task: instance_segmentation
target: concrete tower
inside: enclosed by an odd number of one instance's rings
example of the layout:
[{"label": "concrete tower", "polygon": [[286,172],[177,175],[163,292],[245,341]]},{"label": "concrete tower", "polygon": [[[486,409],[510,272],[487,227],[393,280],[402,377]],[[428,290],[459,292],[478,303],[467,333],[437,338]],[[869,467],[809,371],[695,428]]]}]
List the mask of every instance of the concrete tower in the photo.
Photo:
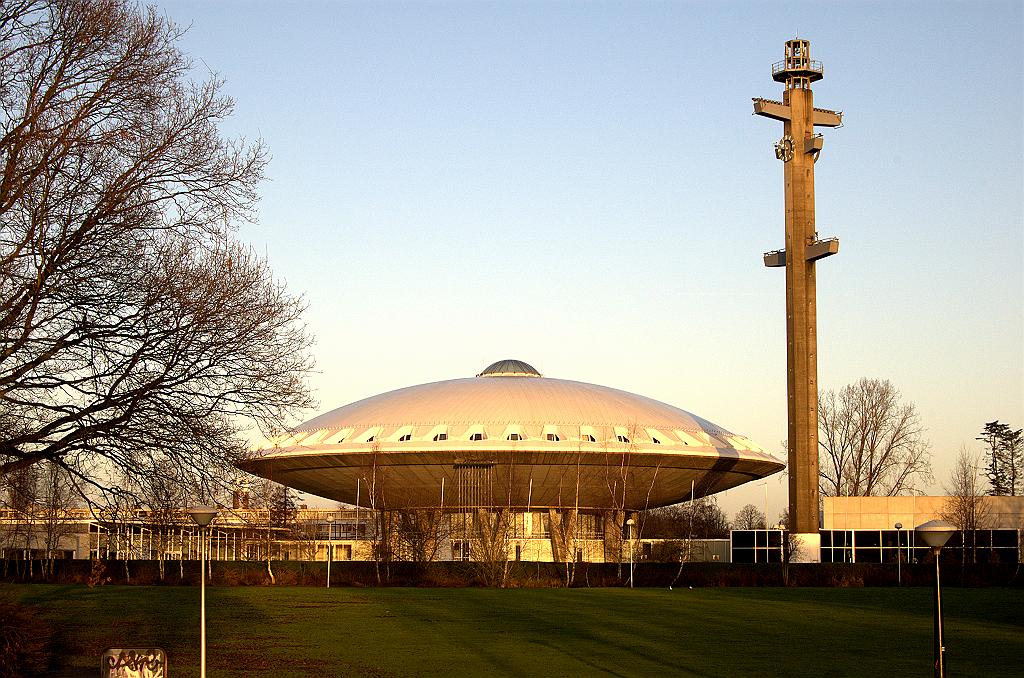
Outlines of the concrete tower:
[{"label": "concrete tower", "polygon": [[816,261],[839,252],[838,238],[819,239],[815,224],[814,167],[822,148],[823,140],[814,127],[839,127],[842,121],[842,113],[814,107],[811,83],[823,78],[822,63],[810,59],[809,42],[800,38],[785,42],[785,59],[772,65],[772,78],[785,85],[782,102],[754,97],[754,113],[783,122],[783,136],[775,145],[776,157],[784,164],[785,202],[785,248],[765,253],[764,264],[769,267],[785,267],[786,277],[789,504],[790,530],[816,541],[819,527],[818,506],[819,502],[815,267]]}]

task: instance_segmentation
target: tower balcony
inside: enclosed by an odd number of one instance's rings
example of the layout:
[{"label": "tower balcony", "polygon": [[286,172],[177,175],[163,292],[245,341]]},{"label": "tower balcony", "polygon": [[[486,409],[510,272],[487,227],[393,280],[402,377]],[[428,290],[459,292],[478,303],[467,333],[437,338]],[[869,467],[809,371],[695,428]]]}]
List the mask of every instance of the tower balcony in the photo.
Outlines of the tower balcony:
[{"label": "tower balcony", "polygon": [[772,76],[775,81],[783,83],[795,77],[807,77],[810,82],[814,82],[823,78],[823,66],[820,61],[801,59],[788,59],[774,63],[772,67]]}]

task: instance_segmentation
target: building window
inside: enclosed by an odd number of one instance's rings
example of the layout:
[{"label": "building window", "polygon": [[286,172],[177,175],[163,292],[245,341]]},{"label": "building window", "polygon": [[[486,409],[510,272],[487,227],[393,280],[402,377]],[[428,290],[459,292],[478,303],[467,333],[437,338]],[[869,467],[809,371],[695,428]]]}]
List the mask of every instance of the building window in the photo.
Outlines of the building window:
[{"label": "building window", "polygon": [[560,437],[556,434],[552,433],[548,433],[545,438],[549,441],[556,442],[560,441]]},{"label": "building window", "polygon": [[376,437],[375,436],[370,436],[366,441],[366,442],[370,443],[374,442]]},{"label": "building window", "polygon": [[523,438],[521,434],[517,433],[510,433],[507,439],[510,441],[519,441],[523,440]]},{"label": "building window", "polygon": [[484,439],[484,437],[483,433],[475,433],[471,434],[469,439],[472,441],[480,441]]},{"label": "building window", "polygon": [[441,441],[446,441],[447,439],[447,433],[437,433],[433,438],[434,442]]},{"label": "building window", "polygon": [[655,437],[652,437],[652,442],[655,444],[661,444],[661,441]]},{"label": "building window", "polygon": [[730,533],[732,561],[736,563],[761,563],[770,562],[777,563],[783,561],[783,540],[784,530],[734,530]]},{"label": "building window", "polygon": [[411,441],[412,436],[410,435],[412,434],[405,434],[399,438],[399,442],[404,442]]},{"label": "building window", "polygon": [[596,440],[594,436],[590,434],[583,434],[581,437],[582,440],[588,442],[596,442]]},{"label": "building window", "polygon": [[617,435],[616,437],[619,443],[629,443],[630,441],[628,437],[623,435]]}]

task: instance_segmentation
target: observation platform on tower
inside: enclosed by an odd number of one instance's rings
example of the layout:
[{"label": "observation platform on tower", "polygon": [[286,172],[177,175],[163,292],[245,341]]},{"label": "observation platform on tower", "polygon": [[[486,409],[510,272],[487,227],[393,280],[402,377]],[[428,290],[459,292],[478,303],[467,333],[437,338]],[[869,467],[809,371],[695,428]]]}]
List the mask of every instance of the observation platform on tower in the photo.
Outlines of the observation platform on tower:
[{"label": "observation platform on tower", "polygon": [[823,79],[823,67],[821,61],[809,60],[798,60],[800,63],[793,63],[793,60],[788,59],[773,63],[772,69],[772,77],[776,82],[785,83],[790,79],[794,77],[800,77],[807,78],[809,82],[813,82]]}]

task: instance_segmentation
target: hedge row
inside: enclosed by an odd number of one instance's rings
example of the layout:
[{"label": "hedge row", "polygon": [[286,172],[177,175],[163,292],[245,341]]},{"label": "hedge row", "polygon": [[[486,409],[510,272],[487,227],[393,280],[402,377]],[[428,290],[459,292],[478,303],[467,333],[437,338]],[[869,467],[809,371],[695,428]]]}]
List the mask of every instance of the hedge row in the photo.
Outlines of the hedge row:
[{"label": "hedge row", "polygon": [[[634,566],[634,586],[647,587],[687,586],[708,587],[735,586],[804,586],[849,587],[898,585],[896,566],[886,564],[764,564],[696,563],[684,565],[646,562]],[[55,561],[50,573],[42,562],[2,561],[0,580],[12,582],[42,582],[87,584],[198,585],[201,573],[197,561],[167,561],[162,580],[157,561],[97,561],[71,560]],[[384,563],[335,561],[331,568],[331,586],[431,586],[450,587],[501,585],[501,568],[468,562],[444,562],[421,564],[404,562]],[[629,564],[583,563],[578,564],[513,562],[509,564],[503,585],[517,587],[587,587],[629,586]],[[303,585],[318,586],[326,582],[327,566],[326,562],[274,561],[272,583],[265,562],[241,561],[213,561],[207,582],[215,586]],[[1024,573],[1017,565],[949,565],[943,568],[943,585],[975,587],[1024,585]],[[933,582],[934,570],[930,564],[902,565],[902,585],[927,586]]]}]

